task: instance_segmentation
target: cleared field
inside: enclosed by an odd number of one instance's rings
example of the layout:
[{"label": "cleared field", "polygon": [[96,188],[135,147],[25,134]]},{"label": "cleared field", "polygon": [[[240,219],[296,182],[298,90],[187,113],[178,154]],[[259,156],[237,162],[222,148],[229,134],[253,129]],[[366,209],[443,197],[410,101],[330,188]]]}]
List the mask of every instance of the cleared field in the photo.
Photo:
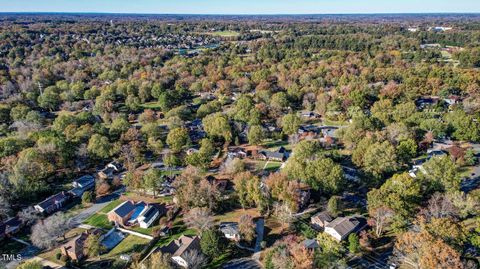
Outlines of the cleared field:
[{"label": "cleared field", "polygon": [[214,36],[225,37],[236,37],[240,35],[240,33],[235,31],[217,31],[213,32],[206,32],[202,34],[205,34]]}]

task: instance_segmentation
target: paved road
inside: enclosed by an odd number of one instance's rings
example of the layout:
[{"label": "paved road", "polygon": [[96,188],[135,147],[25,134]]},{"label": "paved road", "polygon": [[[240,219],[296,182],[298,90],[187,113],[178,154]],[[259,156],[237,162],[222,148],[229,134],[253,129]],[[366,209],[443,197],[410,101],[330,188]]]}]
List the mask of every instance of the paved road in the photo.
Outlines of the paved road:
[{"label": "paved road", "polygon": [[263,218],[261,218],[257,220],[256,225],[256,233],[257,235],[255,247],[255,253],[260,252],[261,250],[261,242],[263,241],[264,233],[264,224],[265,222]]},{"label": "paved road", "polygon": [[224,265],[223,266],[224,269],[261,269],[262,267],[256,260],[249,258],[243,258],[239,259],[233,260]]},{"label": "paved road", "polygon": [[[7,264],[5,268],[9,269],[13,269],[16,268],[21,261],[29,259],[35,256],[40,250],[37,248],[33,246],[29,246],[25,248],[19,253],[21,256],[21,260],[17,261],[12,261]],[[0,268],[2,268],[1,266],[0,264]]]},{"label": "paved road", "polygon": [[125,187],[122,187],[122,188],[116,191],[109,195],[105,196],[101,198],[94,204],[90,207],[85,209],[71,219],[72,220],[72,224],[76,226],[80,225],[81,223],[89,217],[102,209],[112,201],[118,199],[123,192],[125,192]]}]

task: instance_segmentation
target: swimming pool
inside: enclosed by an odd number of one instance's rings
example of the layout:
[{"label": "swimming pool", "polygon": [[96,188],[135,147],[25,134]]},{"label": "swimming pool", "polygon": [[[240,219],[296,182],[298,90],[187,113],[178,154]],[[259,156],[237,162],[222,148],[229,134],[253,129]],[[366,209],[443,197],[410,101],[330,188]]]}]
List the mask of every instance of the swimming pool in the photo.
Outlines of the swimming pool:
[{"label": "swimming pool", "polygon": [[134,212],[130,218],[129,222],[134,222],[145,208],[145,204],[141,203],[139,204],[137,204]]}]

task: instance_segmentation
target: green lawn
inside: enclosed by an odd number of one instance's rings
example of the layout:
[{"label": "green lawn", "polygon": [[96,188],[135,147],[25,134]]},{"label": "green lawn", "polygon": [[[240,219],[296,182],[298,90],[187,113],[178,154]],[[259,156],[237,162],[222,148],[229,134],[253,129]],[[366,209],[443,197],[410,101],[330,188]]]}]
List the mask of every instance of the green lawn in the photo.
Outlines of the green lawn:
[{"label": "green lawn", "polygon": [[128,235],[128,236],[109,252],[101,256],[104,257],[115,257],[122,254],[127,254],[135,252],[139,252],[143,250],[143,249],[149,242],[149,240],[139,237],[132,235]]},{"label": "green lawn", "polygon": [[265,168],[265,170],[270,171],[275,171],[279,169],[282,163],[280,162],[272,161],[268,161],[269,162],[268,163],[265,167],[265,165],[267,162],[267,161],[260,161],[256,161],[256,169],[258,170],[262,170]]},{"label": "green lawn", "polygon": [[107,229],[107,230],[112,228],[113,227],[108,220],[107,215],[99,213],[96,213],[85,220],[83,223],[89,225],[100,228]]},{"label": "green lawn", "polygon": [[155,102],[150,102],[142,104],[141,105],[142,108],[146,109],[150,109],[157,110],[161,109],[161,107],[159,103],[160,102],[153,101]]},{"label": "green lawn", "polygon": [[111,202],[101,210],[98,212],[106,214],[119,205],[123,202],[125,201],[119,200],[115,200]]},{"label": "green lawn", "polygon": [[191,236],[196,235],[196,231],[192,229],[190,229],[184,224],[183,220],[179,219],[173,223],[173,226],[170,231],[169,235],[160,239],[156,244],[156,246],[160,247],[168,244],[172,241],[176,239],[177,239],[183,235]]}]

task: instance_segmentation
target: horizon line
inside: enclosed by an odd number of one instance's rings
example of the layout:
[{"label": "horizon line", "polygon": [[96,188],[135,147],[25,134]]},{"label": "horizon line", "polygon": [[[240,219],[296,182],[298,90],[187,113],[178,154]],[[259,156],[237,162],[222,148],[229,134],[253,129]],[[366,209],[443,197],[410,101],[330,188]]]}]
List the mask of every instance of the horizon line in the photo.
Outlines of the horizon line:
[{"label": "horizon line", "polygon": [[480,11],[470,12],[467,11],[463,12],[380,12],[338,13],[141,13],[119,12],[100,12],[78,11],[68,11],[66,12],[60,11],[0,11],[0,14],[79,14],[116,15],[151,15],[174,16],[182,16],[186,15],[193,16],[307,16],[330,15],[480,15]]}]

